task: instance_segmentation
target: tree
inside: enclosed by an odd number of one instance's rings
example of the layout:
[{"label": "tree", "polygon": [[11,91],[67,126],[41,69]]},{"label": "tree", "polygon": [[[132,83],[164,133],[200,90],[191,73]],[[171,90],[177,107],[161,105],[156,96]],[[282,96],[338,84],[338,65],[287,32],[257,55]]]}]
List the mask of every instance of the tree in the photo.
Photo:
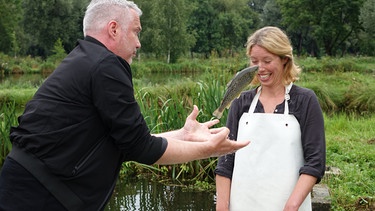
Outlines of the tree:
[{"label": "tree", "polygon": [[293,0],[289,1],[285,0],[275,0],[280,7],[282,16],[281,27],[285,29],[291,40],[291,41],[297,52],[297,55],[301,55],[305,51],[309,52],[313,56],[319,55],[319,49],[313,46],[317,43],[317,38],[313,36],[314,31],[317,22],[320,21],[316,18],[322,14],[320,3],[321,4],[320,0],[315,1],[303,0]]},{"label": "tree", "polygon": [[258,27],[259,20],[257,15],[249,4],[247,0],[196,0],[198,7],[194,11],[192,16],[190,19],[190,29],[195,32],[195,34],[197,41],[195,45],[192,49],[193,52],[202,53],[207,57],[213,52],[217,52],[221,56],[225,52],[229,52],[231,56],[238,48],[243,48],[247,38],[252,30]]},{"label": "tree", "polygon": [[5,53],[9,53],[13,52],[15,56],[19,52],[19,47],[17,44],[17,35],[22,33],[20,28],[19,23],[22,18],[23,13],[22,8],[22,0],[0,0],[0,38],[1,36],[0,43],[0,51]]},{"label": "tree", "polygon": [[[323,13],[319,27],[317,27],[316,33],[320,35],[319,39],[323,44],[326,53],[331,56],[336,55],[339,48],[345,49],[350,46],[341,46],[346,44],[347,39],[353,34],[355,34],[359,32],[361,28],[361,24],[359,22],[360,9],[362,4],[363,4],[363,0],[338,0],[334,1],[330,1],[326,3],[325,12]],[[342,50],[344,54],[345,50]]]},{"label": "tree", "polygon": [[230,55],[239,48],[243,48],[251,31],[258,27],[258,17],[251,9],[248,5],[246,0],[220,0],[215,4],[220,4],[221,8],[219,11],[219,23],[221,35],[221,45],[218,46],[219,54],[221,50],[229,51]]},{"label": "tree", "polygon": [[[147,1],[147,9],[149,13],[144,15],[143,30],[141,37],[142,43],[146,43],[150,46],[145,50],[151,50],[158,55],[165,55],[168,63],[176,62],[180,55],[188,51],[195,41],[193,36],[187,31],[187,21],[190,15],[191,10],[191,6],[187,0],[155,0],[151,1]],[[146,2],[142,2],[139,4],[144,6]]]},{"label": "tree", "polygon": [[375,36],[375,1],[371,0],[366,0],[360,10],[361,14],[360,15],[360,20],[364,29],[366,32]]},{"label": "tree", "polygon": [[264,5],[263,8],[262,12],[260,15],[261,22],[262,26],[280,26],[282,17],[279,5],[277,4],[276,0],[267,0]]},{"label": "tree", "polygon": [[247,2],[249,3],[248,4],[252,9],[253,11],[259,14],[262,14],[263,12],[263,11],[265,4],[269,1],[267,0],[251,0]]},{"label": "tree", "polygon": [[218,20],[219,13],[214,9],[213,4],[212,5],[213,0],[200,0],[196,1],[197,7],[193,12],[189,20],[189,31],[193,32],[196,40],[195,45],[191,48],[192,52],[203,53],[207,58],[210,54],[212,50],[213,51],[215,44],[219,42],[218,40],[220,36],[218,23],[214,20]]},{"label": "tree", "polygon": [[360,20],[362,24],[363,28],[363,32],[362,30],[358,35],[359,45],[358,43],[359,50],[358,51],[368,55],[373,56],[375,55],[375,1],[373,0],[367,0],[363,5],[361,9]]},{"label": "tree", "polygon": [[329,0],[318,0],[314,1],[304,0],[277,0],[280,6],[282,14],[282,24],[286,27],[288,32],[297,36],[298,38],[298,44],[301,49],[305,42],[313,40],[312,44],[316,42],[318,46],[322,46],[327,54],[331,56],[336,55],[342,47],[346,50],[347,46],[343,46],[351,35],[357,33],[360,29],[359,18],[360,10],[363,0],[337,0],[333,1]]},{"label": "tree", "polygon": [[53,51],[52,49],[53,54],[52,55],[48,57],[48,61],[49,61],[57,65],[66,57],[66,53],[63,46],[62,40],[59,37],[56,42],[54,44]]},{"label": "tree", "polygon": [[89,0],[82,1],[76,0],[46,0],[40,1],[28,0],[24,0],[24,9],[25,13],[24,20],[24,27],[25,31],[29,36],[29,53],[32,55],[44,56],[45,57],[52,54],[52,50],[55,42],[60,37],[64,45],[69,46],[68,51],[75,45],[78,33],[82,36],[82,26],[81,28],[83,13],[83,8]]}]

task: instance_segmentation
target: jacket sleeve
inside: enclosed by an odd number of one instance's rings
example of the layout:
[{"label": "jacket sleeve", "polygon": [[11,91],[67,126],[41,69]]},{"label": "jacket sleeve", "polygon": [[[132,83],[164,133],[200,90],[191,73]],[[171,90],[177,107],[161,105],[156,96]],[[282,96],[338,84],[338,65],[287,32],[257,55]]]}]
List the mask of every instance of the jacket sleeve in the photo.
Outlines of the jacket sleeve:
[{"label": "jacket sleeve", "polygon": [[118,147],[122,150],[125,155],[125,160],[131,160],[147,164],[151,164],[157,161],[162,155],[167,148],[166,140],[160,137],[151,136],[150,132],[142,115],[138,104],[135,100],[130,66],[119,58],[114,55],[110,55],[99,63],[92,76],[92,90],[94,103],[102,119],[109,130],[110,135]]},{"label": "jacket sleeve", "polygon": [[317,98],[314,92],[311,89],[307,98],[304,102],[306,103],[305,113],[303,118],[304,120],[301,125],[301,136],[304,156],[305,160],[305,164],[300,170],[299,174],[307,174],[313,176],[317,178],[317,184],[321,180],[324,175],[325,170],[326,156],[326,145],[325,141],[324,120],[323,116],[322,111]]}]

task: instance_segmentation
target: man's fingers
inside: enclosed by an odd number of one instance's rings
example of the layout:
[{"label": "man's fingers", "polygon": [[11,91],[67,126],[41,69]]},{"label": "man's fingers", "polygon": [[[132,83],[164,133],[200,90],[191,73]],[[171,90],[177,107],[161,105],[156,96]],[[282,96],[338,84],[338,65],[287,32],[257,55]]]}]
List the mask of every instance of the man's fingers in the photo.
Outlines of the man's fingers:
[{"label": "man's fingers", "polygon": [[191,112],[187,118],[190,119],[196,120],[197,117],[199,113],[198,107],[195,105],[193,107],[193,111]]},{"label": "man's fingers", "polygon": [[232,141],[228,139],[227,138],[226,142],[230,142],[229,145],[231,146],[227,146],[226,150],[220,151],[213,155],[213,157],[219,157],[227,154],[231,154],[234,153],[242,148],[246,146],[251,142],[249,141],[243,141],[239,142],[235,141]]},{"label": "man's fingers", "polygon": [[229,140],[228,136],[229,132],[229,128],[223,127],[215,130],[213,129],[211,130],[217,133],[212,136],[218,137],[213,140],[216,140],[215,152],[213,153],[212,157],[216,157],[221,156],[226,154],[230,154],[235,152],[246,146],[251,142],[249,141],[244,141],[236,142],[238,141]]},{"label": "man's fingers", "polygon": [[213,120],[202,123],[207,127],[210,128],[220,122],[219,121],[218,119],[215,119]]},{"label": "man's fingers", "polygon": [[225,128],[223,127],[219,128],[214,128],[210,129],[211,134],[216,134],[220,132]]},{"label": "man's fingers", "polygon": [[241,141],[239,142],[235,141],[231,141],[234,142],[234,147],[235,151],[236,151],[246,146],[251,142],[249,141]]},{"label": "man's fingers", "polygon": [[[197,118],[199,114],[199,110],[197,106],[195,105],[193,105],[193,109],[191,113],[188,115],[187,119],[188,119],[196,121],[196,117]],[[220,122],[218,119],[213,119],[215,120],[206,121],[208,122],[200,123],[202,124],[208,128],[210,128]]]}]

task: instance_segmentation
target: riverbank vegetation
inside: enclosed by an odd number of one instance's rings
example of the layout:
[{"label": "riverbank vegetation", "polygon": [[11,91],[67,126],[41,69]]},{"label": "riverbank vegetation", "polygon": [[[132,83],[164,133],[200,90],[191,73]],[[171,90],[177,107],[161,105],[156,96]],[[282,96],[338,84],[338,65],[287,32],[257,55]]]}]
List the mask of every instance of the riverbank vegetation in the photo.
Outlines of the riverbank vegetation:
[{"label": "riverbank vegetation", "polygon": [[[370,210],[374,207],[375,187],[375,130],[373,129],[375,120],[375,59],[370,57],[325,58],[317,59],[308,57],[296,59],[303,69],[300,79],[296,84],[313,89],[317,95],[324,112],[327,143],[327,166],[337,167],[342,172],[338,175],[332,175],[321,181],[329,186],[332,199],[332,210]],[[212,113],[219,105],[229,79],[239,70],[246,66],[248,62],[246,58],[238,57],[229,59],[219,58],[214,58],[207,60],[190,60],[186,59],[174,64],[168,64],[155,61],[145,62],[134,62],[133,67],[134,76],[135,94],[148,125],[153,132],[161,132],[182,127],[186,118],[195,103],[200,109],[199,121],[206,121],[212,119]],[[160,181],[182,185],[188,188],[192,188],[213,191],[214,185],[214,176],[213,171],[216,165],[217,158],[211,158],[205,160],[195,161],[178,165],[163,166],[155,165],[149,166],[132,162],[124,163],[121,174],[122,177],[143,176]],[[8,135],[10,127],[17,125],[17,118],[26,102],[31,99],[43,79],[38,79],[15,82],[4,80],[0,84],[0,164],[11,148]],[[153,83],[142,80],[146,74],[159,72],[181,74],[185,72],[189,72],[185,77]],[[227,111],[226,111],[218,126],[225,125]],[[193,79],[188,76],[198,74],[200,75]]]}]

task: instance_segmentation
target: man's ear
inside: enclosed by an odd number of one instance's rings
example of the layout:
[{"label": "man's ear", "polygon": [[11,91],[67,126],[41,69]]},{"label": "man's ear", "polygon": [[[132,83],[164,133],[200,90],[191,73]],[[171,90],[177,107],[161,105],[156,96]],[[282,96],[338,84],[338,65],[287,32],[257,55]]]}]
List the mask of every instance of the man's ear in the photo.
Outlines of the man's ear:
[{"label": "man's ear", "polygon": [[113,20],[109,22],[108,25],[108,33],[110,37],[115,38],[118,34],[118,30],[119,24],[114,20]]}]

